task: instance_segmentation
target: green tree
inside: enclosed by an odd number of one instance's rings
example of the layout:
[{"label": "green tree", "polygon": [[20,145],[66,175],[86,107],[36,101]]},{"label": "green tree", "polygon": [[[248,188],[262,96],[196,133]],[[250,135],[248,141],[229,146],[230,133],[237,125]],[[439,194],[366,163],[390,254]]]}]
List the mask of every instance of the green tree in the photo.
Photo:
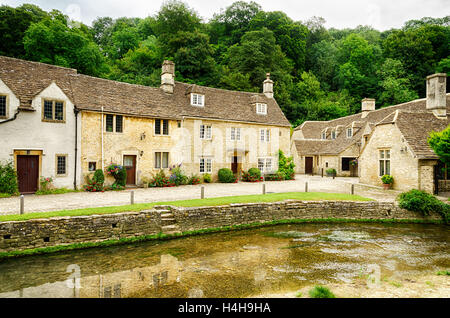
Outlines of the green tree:
[{"label": "green tree", "polygon": [[447,165],[447,167],[450,167],[450,124],[447,128],[440,132],[431,132],[428,139],[428,143],[435,153],[440,157],[441,161]]}]

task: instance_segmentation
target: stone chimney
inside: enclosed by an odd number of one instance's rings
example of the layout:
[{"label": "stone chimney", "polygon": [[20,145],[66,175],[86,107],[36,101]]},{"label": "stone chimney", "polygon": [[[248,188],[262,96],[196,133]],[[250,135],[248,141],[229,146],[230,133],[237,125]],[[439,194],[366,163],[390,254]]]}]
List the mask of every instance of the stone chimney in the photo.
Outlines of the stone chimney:
[{"label": "stone chimney", "polygon": [[173,94],[175,84],[174,80],[175,70],[175,65],[173,61],[165,60],[164,61],[162,67],[161,80],[161,84],[160,88],[165,92],[168,93]]},{"label": "stone chimney", "polygon": [[362,106],[361,108],[362,112],[362,116],[360,117],[365,118],[368,114],[369,112],[375,110],[375,99],[369,98],[364,98],[362,101]]},{"label": "stone chimney", "polygon": [[426,77],[426,95],[427,93],[426,102],[426,110],[432,110],[434,114],[438,117],[446,117],[446,81],[447,73],[438,73]]},{"label": "stone chimney", "polygon": [[273,98],[273,82],[270,78],[270,73],[266,73],[266,79],[263,83],[263,92],[267,98]]}]

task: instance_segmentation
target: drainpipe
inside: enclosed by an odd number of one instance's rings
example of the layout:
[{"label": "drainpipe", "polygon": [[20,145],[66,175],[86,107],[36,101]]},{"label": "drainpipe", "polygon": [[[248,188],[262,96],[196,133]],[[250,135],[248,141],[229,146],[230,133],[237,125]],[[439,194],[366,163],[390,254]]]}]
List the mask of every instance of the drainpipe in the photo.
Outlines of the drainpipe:
[{"label": "drainpipe", "polygon": [[6,120],[0,122],[0,124],[6,123],[7,122],[12,121],[16,119],[18,114],[19,114],[20,110],[18,107],[13,117]]},{"label": "drainpipe", "polygon": [[77,145],[78,146],[77,142],[78,138],[78,115],[79,111],[74,104],[75,125],[75,146],[74,153],[75,151],[74,175],[74,179],[73,183],[74,185],[74,189],[77,190],[77,167],[78,149]]},{"label": "drainpipe", "polygon": [[103,111],[104,109],[102,105],[101,110],[101,155],[102,171],[104,171],[104,151],[103,134],[104,122],[103,124],[104,118]]}]

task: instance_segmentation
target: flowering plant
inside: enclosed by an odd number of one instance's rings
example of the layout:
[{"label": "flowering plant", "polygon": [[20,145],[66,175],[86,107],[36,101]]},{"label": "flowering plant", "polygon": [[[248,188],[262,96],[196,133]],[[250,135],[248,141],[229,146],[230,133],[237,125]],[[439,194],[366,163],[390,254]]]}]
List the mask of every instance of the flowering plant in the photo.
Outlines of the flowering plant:
[{"label": "flowering plant", "polygon": [[87,184],[83,186],[84,190],[90,192],[103,192],[103,184],[96,181],[97,180],[92,179],[88,179],[87,182]]},{"label": "flowering plant", "polygon": [[200,177],[196,175],[192,175],[188,180],[188,184],[195,185],[199,184],[201,183],[201,179]]},{"label": "flowering plant", "polygon": [[45,191],[49,190],[52,186],[53,178],[51,177],[45,177],[41,176],[40,179],[40,189],[41,191]]},{"label": "flowering plant", "polygon": [[156,174],[152,179],[149,184],[150,187],[171,187],[175,186],[175,184],[171,178],[165,175],[165,174],[164,170],[162,170]]},{"label": "flowering plant", "polygon": [[261,176],[255,175],[249,172],[241,171],[242,175],[242,180],[246,182],[259,182],[263,181],[263,177]]},{"label": "flowering plant", "polygon": [[106,173],[109,175],[113,176],[117,175],[120,170],[123,169],[123,166],[114,164],[110,164],[106,169]]},{"label": "flowering plant", "polygon": [[125,168],[121,165],[114,164],[110,164],[105,170],[107,174],[112,176],[116,179],[115,180],[114,184],[116,184],[124,187],[126,183],[127,173]]}]

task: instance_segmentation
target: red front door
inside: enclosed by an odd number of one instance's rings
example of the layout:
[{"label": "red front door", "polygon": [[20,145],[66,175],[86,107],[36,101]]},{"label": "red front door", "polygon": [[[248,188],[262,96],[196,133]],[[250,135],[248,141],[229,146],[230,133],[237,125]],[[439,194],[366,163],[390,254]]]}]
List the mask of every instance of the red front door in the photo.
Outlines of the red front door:
[{"label": "red front door", "polygon": [[36,192],[38,188],[39,168],[39,156],[33,155],[28,156],[26,155],[17,155],[17,172],[19,187],[19,193],[32,193]]}]

